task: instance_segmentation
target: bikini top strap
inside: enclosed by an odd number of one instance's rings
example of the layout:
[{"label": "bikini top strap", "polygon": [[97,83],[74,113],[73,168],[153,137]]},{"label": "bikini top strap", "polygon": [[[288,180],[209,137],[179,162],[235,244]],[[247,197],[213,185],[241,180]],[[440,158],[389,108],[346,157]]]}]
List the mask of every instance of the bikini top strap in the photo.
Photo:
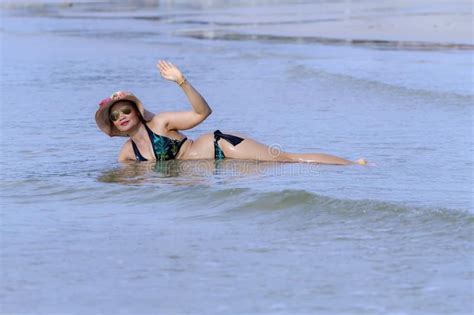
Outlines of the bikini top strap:
[{"label": "bikini top strap", "polygon": [[146,123],[144,123],[144,125],[146,129],[150,139],[152,142],[154,134],[152,130],[148,127]]},{"label": "bikini top strap", "polygon": [[153,152],[155,156],[156,160],[158,160],[158,157],[155,148],[154,139],[155,135],[152,130],[148,127],[146,123],[144,123],[146,129],[151,143],[153,148]]},{"label": "bikini top strap", "polygon": [[133,140],[131,140],[132,145],[134,153],[135,154],[136,160],[141,161],[147,161],[147,159],[143,157],[141,153],[139,151],[137,146]]}]

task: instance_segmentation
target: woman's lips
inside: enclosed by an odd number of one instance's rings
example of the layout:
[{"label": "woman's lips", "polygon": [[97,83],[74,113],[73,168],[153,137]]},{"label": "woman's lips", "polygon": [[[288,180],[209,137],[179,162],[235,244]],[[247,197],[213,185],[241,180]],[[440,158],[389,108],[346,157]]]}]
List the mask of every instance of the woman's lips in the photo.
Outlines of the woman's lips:
[{"label": "woman's lips", "polygon": [[124,126],[128,125],[129,121],[125,121],[123,122],[119,125]]}]

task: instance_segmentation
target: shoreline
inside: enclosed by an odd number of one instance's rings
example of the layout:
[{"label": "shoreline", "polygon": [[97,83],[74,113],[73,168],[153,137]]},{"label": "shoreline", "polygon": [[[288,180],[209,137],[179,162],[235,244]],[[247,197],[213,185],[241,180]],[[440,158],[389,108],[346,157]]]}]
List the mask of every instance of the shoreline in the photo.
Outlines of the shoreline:
[{"label": "shoreline", "polygon": [[[172,3],[161,4],[157,1],[148,1],[136,3],[123,3],[121,7],[109,1],[93,2],[89,0],[73,1],[0,1],[0,8],[13,11],[18,10],[31,10],[32,15],[38,14],[44,8],[46,12],[42,12],[40,16],[52,16],[60,18],[127,18],[157,21],[172,25],[172,30],[165,30],[171,35],[185,36],[201,39],[238,39],[271,40],[342,45],[375,46],[385,48],[412,49],[449,49],[474,50],[474,32],[472,28],[473,13],[471,2],[462,0],[454,3],[446,0],[438,0],[428,6],[421,0],[416,0],[409,3],[402,1],[370,1],[353,3],[352,1],[291,4],[284,2],[266,4],[265,1],[235,5],[224,5],[211,1],[196,1],[176,4]],[[88,6],[102,6],[100,11],[89,12]],[[169,15],[169,11],[174,11],[174,15]]]},{"label": "shoreline", "polygon": [[342,45],[348,45],[362,47],[386,49],[417,50],[425,50],[429,51],[440,50],[474,50],[474,44],[442,43],[423,41],[384,40],[382,39],[352,39],[334,38],[310,36],[295,36],[273,35],[261,35],[241,33],[223,32],[193,31],[188,31],[178,35],[196,39],[215,40],[251,40],[297,44],[298,43],[309,44],[313,43],[317,44],[337,46]]}]

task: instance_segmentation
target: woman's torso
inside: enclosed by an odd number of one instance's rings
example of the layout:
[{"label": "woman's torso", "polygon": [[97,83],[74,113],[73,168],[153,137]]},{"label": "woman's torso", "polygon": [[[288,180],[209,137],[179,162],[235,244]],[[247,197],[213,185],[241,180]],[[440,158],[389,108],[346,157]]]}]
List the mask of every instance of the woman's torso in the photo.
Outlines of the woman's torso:
[{"label": "woman's torso", "polygon": [[136,160],[140,161],[161,160],[167,160],[179,158],[186,149],[185,148],[190,140],[188,140],[186,136],[179,132],[174,130],[167,130],[158,126],[151,126],[146,122],[145,126],[147,133],[147,137],[141,141],[135,142],[130,139],[129,143],[129,153],[132,153]]},{"label": "woman's torso", "polygon": [[[147,139],[140,143],[136,143],[136,148],[144,159],[140,159],[133,148],[133,142],[130,140],[128,145],[129,159],[142,161],[146,160],[150,161],[159,160],[180,159],[184,160],[195,159],[215,159],[214,137],[214,133],[206,133],[200,136],[195,140],[187,138],[184,134],[176,130],[168,130],[161,126],[152,126],[146,124],[147,129],[152,132]],[[180,146],[178,150],[167,152],[166,147],[170,148],[169,142],[174,142],[175,145]],[[153,142],[155,139],[155,146]]]}]

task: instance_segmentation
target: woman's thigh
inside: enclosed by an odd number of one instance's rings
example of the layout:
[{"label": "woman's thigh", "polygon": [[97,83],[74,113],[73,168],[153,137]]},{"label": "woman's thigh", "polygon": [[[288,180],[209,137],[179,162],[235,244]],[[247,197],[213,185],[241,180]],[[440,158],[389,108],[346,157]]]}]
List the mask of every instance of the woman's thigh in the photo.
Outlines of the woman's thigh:
[{"label": "woman's thigh", "polygon": [[[235,146],[231,144],[224,139],[221,139],[217,142],[224,152],[224,155],[229,158],[242,159],[249,160],[272,161],[292,161],[288,154],[282,150],[280,145],[276,145],[268,146],[264,144],[252,139],[248,137],[243,137],[245,140]],[[240,135],[237,133],[229,133],[235,135]]]},{"label": "woman's thigh", "polygon": [[[230,158],[249,160],[272,161],[291,161],[289,154],[281,150],[281,146],[278,145],[268,146],[239,133],[235,132],[228,132],[230,134],[244,138],[244,140],[235,146],[224,139],[220,139],[218,143],[224,153],[225,157]],[[214,137],[213,133],[206,133],[196,139],[180,158],[181,159],[214,159],[215,155],[214,148]]]}]

